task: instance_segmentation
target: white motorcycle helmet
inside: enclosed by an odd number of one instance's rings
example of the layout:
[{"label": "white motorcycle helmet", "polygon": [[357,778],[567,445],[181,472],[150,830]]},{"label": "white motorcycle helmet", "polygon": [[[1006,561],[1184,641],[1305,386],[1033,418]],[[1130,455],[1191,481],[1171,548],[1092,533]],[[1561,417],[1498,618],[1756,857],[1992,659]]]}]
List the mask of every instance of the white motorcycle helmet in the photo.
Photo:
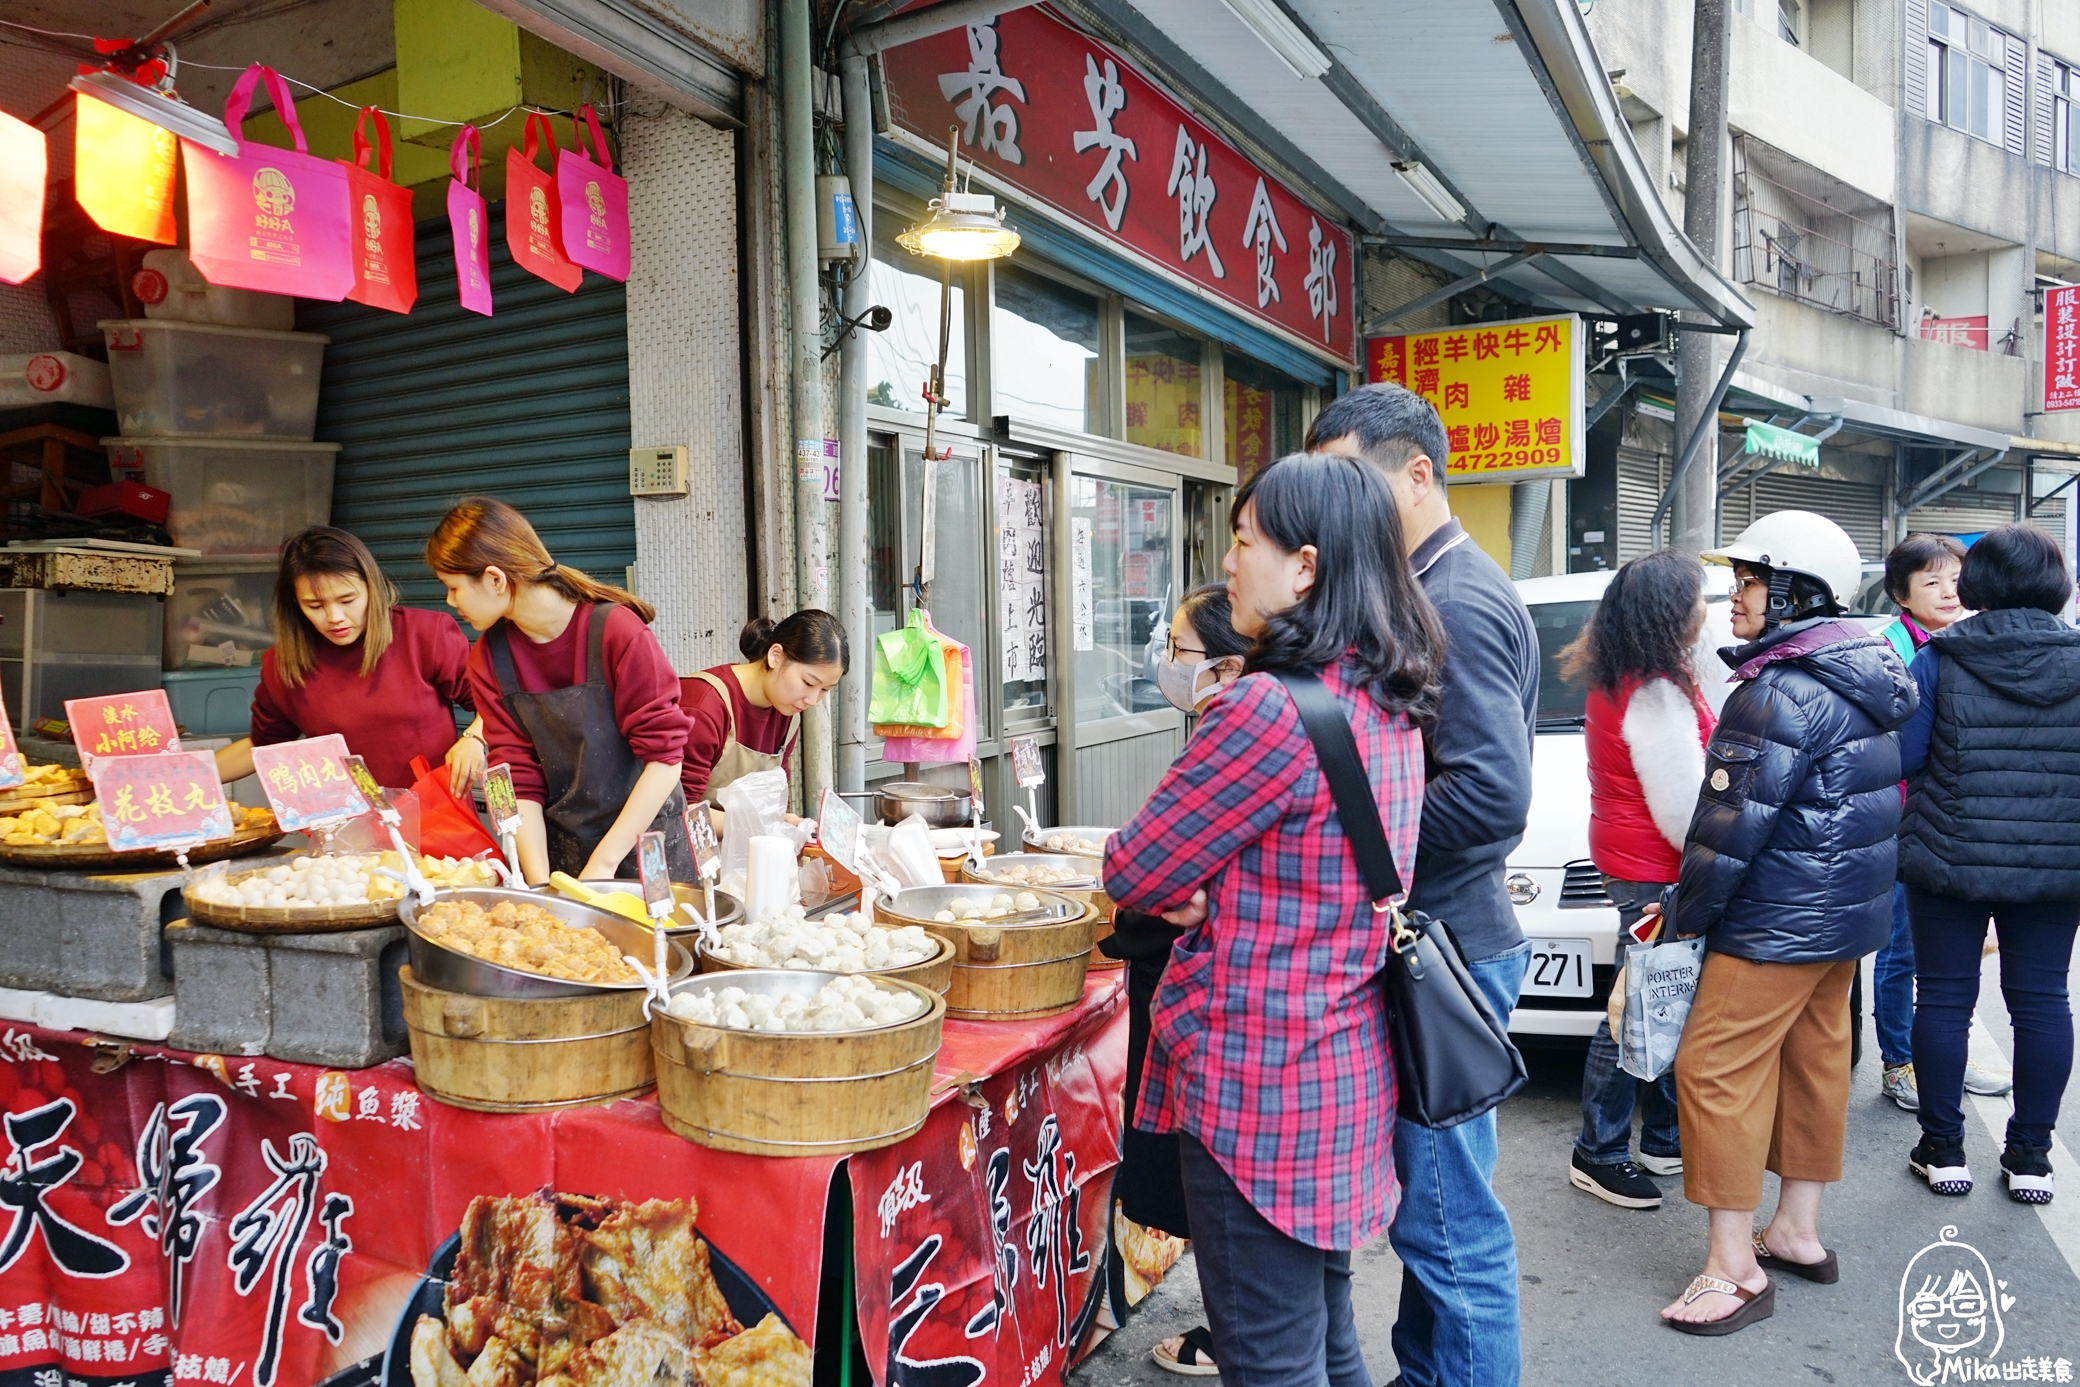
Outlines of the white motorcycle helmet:
[{"label": "white motorcycle helmet", "polygon": [[[1822,615],[1845,607],[1858,591],[1862,577],[1862,559],[1853,541],[1839,525],[1822,515],[1802,510],[1782,510],[1753,521],[1733,542],[1699,555],[1705,562],[1766,568],[1772,573],[1771,599],[1766,626]],[[1810,579],[1811,583],[1793,583],[1793,575]]]}]

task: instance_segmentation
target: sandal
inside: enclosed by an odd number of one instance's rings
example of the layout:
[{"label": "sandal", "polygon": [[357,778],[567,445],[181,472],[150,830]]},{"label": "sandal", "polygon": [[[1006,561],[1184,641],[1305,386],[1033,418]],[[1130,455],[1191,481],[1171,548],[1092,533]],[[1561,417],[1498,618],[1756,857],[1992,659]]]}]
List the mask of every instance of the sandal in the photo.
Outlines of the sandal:
[{"label": "sandal", "polygon": [[1198,1376],[1215,1376],[1219,1370],[1211,1355],[1212,1346],[1210,1332],[1205,1326],[1196,1326],[1182,1335],[1183,1343],[1175,1358],[1166,1352],[1166,1342],[1159,1342],[1150,1352],[1156,1364],[1167,1371],[1181,1375]]},{"label": "sandal", "polygon": [[1763,1231],[1757,1230],[1753,1235],[1753,1245],[1757,1263],[1766,1271],[1781,1271],[1818,1284],[1834,1284],[1838,1282],[1840,1273],[1838,1257],[1834,1250],[1826,1250],[1826,1255],[1820,1262],[1802,1263],[1774,1254],[1766,1245]]},{"label": "sandal", "polygon": [[1705,1294],[1715,1292],[1734,1296],[1743,1303],[1732,1314],[1717,1320],[1700,1322],[1665,1320],[1669,1327],[1683,1333],[1699,1336],[1721,1336],[1731,1334],[1773,1314],[1775,1285],[1772,1280],[1761,1292],[1751,1292],[1732,1282],[1700,1273],[1691,1281],[1682,1300],[1686,1306]]}]

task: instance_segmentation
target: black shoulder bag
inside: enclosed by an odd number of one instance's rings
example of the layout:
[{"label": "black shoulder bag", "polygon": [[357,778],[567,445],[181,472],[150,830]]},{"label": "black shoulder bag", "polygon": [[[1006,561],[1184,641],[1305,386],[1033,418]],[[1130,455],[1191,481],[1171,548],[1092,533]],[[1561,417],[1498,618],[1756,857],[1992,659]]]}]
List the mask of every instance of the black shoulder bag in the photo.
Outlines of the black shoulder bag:
[{"label": "black shoulder bag", "polygon": [[1294,701],[1318,757],[1375,912],[1389,917],[1390,951],[1377,979],[1386,996],[1400,1117],[1430,1128],[1447,1128],[1487,1113],[1522,1087],[1528,1079],[1523,1059],[1472,979],[1448,926],[1421,913],[1403,913],[1404,888],[1343,706],[1315,675],[1277,673]]}]

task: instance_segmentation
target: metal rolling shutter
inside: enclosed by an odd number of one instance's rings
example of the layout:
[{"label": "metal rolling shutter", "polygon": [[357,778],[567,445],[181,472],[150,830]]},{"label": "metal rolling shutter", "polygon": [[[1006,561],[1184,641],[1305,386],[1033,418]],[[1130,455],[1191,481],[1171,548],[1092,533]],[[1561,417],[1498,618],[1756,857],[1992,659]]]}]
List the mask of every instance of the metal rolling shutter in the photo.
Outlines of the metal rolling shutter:
[{"label": "metal rolling shutter", "polygon": [[[335,473],[332,521],[363,538],[412,605],[441,606],[444,592],[423,561],[424,542],[445,510],[466,493],[494,495],[524,512],[558,561],[620,585],[637,552],[626,460],[631,441],[625,286],[589,272],[577,292],[568,295],[514,265],[499,234],[490,247],[495,316],[484,318],[459,307],[449,225],[441,218],[417,227],[419,295],[412,313],[400,316],[351,303],[303,303],[299,326],[333,337],[324,362],[317,435],[342,444]],[[489,219],[502,228],[502,210],[494,206]]]},{"label": "metal rolling shutter", "polygon": [[[2016,496],[1959,489],[1938,498],[1935,504],[1913,511],[1908,518],[1906,530],[1958,535],[1979,533],[2015,521],[2017,500]],[[2046,508],[2040,507],[2037,521],[2044,524]]]},{"label": "metal rolling shutter", "polygon": [[1754,520],[1779,509],[1799,509],[1819,513],[1836,522],[1851,536],[1866,563],[1883,560],[1883,490],[1881,486],[1797,474],[1787,467],[1762,478],[1757,483],[1722,498],[1721,535],[1729,539]]},{"label": "metal rolling shutter", "polygon": [[1618,562],[1622,564],[1651,551],[1651,517],[1666,487],[1671,463],[1667,455],[1620,446],[1617,451],[1618,473]]}]

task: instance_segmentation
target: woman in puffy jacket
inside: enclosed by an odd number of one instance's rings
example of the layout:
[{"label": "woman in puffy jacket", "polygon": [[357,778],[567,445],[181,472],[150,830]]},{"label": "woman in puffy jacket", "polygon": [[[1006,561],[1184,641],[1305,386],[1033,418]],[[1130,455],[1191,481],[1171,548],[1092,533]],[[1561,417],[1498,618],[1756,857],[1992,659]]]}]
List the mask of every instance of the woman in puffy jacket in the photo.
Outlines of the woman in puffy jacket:
[{"label": "woman in puffy jacket", "polygon": [[1959,578],[1959,597],[1977,613],[1935,633],[1910,667],[1922,703],[1900,739],[1910,792],[1900,843],[1900,873],[1905,882],[1919,974],[1912,1042],[1920,1088],[1922,1137],[1908,1163],[1940,1195],[1969,1193],[1961,1105],[1967,1042],[1980,985],[1981,949],[1990,916],[2000,942],[2001,988],[2014,1028],[2014,1106],[2001,1163],[2010,1197],[2024,1203],[2049,1203],[2053,1193],[2049,1147],[2075,1047],[2066,980],[2080,911],[2080,634],[2060,616],[2072,596],[2074,580],[2056,543],[2035,527],[2011,524],[1989,532],[1968,549]]},{"label": "woman in puffy jacket", "polygon": [[[1704,746],[1715,724],[1690,664],[1705,618],[1702,567],[1694,556],[1665,549],[1630,561],[1615,573],[1581,636],[1560,654],[1560,672],[1572,683],[1588,686],[1584,725],[1590,792],[1589,852],[1619,913],[1621,938],[1676,879],[1681,851],[1704,774]],[[1607,1021],[1600,1021],[1589,1048],[1582,1089],[1582,1130],[1574,1145],[1569,1174],[1571,1185],[1621,1208],[1659,1208],[1663,1195],[1648,1175],[1675,1176],[1683,1167],[1673,1072],[1644,1085],[1639,1161],[1630,1158],[1632,1116],[1642,1082],[1618,1068],[1618,1049]]]},{"label": "woman in puffy jacket", "polygon": [[[1849,989],[1859,961],[1888,938],[1900,814],[1898,737],[1917,701],[1905,667],[1885,640],[1840,617],[1842,601],[1861,581],[1861,560],[1850,537],[1825,516],[1786,510],[1759,519],[1733,543],[1702,557],[1734,567],[1733,631],[1743,643],[1720,652],[1737,680],[1708,747],[1706,769],[1670,909],[1674,937],[1704,936],[1707,952],[1675,1064],[1687,1199],[1710,1210],[1710,1244],[1705,1269],[1661,1315],[1675,1328],[1691,1334],[1729,1334],[1773,1312],[1772,1270],[1827,1284],[1839,1279],[1839,1260],[1819,1241],[1817,1219],[1825,1184],[1840,1180],[1850,1076]],[[1782,1179],[1778,1206],[1765,1229],[1753,1229],[1767,1168]]]}]

